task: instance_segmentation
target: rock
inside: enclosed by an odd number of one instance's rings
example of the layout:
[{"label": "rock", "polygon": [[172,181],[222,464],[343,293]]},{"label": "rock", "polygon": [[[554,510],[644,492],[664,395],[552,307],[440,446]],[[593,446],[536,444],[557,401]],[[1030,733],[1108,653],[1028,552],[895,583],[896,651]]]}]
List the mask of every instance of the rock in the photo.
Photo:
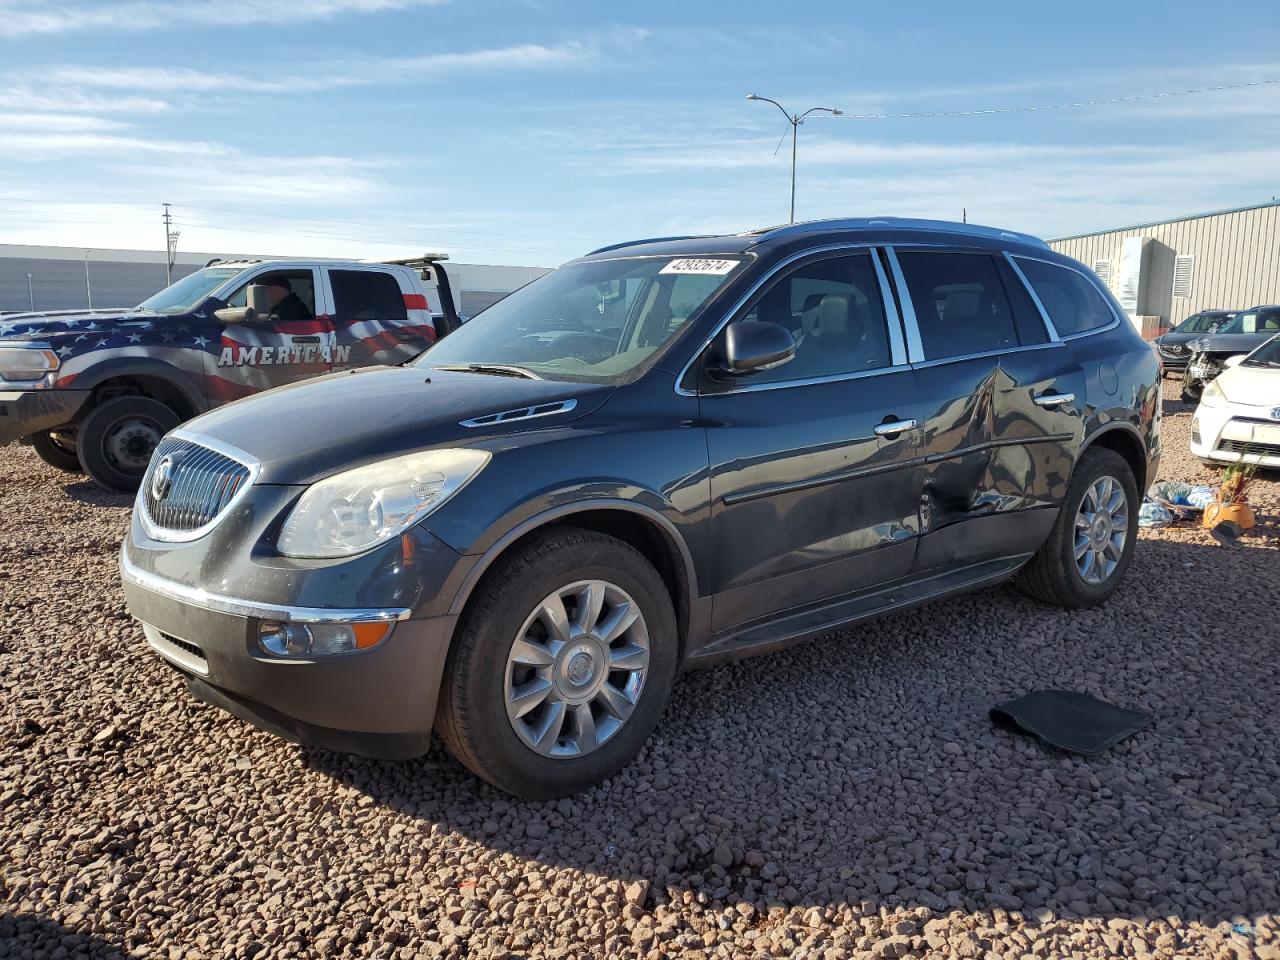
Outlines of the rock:
[{"label": "rock", "polygon": [[636,906],[643,906],[648,897],[650,886],[649,881],[641,879],[634,882],[625,887],[623,895],[626,902]]}]

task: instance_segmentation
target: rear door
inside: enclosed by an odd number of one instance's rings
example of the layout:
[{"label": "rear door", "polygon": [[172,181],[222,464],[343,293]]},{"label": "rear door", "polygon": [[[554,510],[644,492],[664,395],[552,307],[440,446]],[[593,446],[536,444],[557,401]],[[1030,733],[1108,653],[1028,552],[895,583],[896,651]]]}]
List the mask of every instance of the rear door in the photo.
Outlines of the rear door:
[{"label": "rear door", "polygon": [[287,283],[291,309],[287,320],[275,314],[240,323],[215,323],[221,345],[213,359],[215,367],[207,383],[210,404],[223,403],[275,387],[327,373],[331,370],[332,327],[322,310],[317,310],[320,278],[317,268],[297,267],[286,269],[255,269],[227,298],[226,306],[245,307],[249,285],[274,285],[279,292],[285,288],[271,282],[277,280]]},{"label": "rear door", "polygon": [[[798,342],[795,358],[781,366],[720,384],[703,375],[698,389],[710,460],[714,552],[713,629],[720,633],[784,610],[852,594],[902,577],[910,570],[917,537],[920,472],[916,431],[910,425],[922,415],[916,380],[906,361],[900,323],[891,302],[886,310],[881,268],[868,249],[811,256],[784,270],[745,305],[733,319],[758,319],[789,327]],[[885,423],[900,425],[899,431],[884,432]]]},{"label": "rear door", "polygon": [[427,300],[409,269],[355,265],[326,268],[335,334],[334,369],[339,370],[374,365],[392,365],[400,363],[420,353],[434,342],[436,335]]},{"label": "rear door", "polygon": [[[926,461],[921,506],[921,540],[915,563],[917,573],[936,572],[1018,554],[1043,536],[1026,527],[1024,509],[1042,504],[1043,470],[1060,471],[1064,465],[1040,466],[1044,451],[1030,449],[1045,439],[1044,416],[1031,400],[1032,393],[1048,391],[1054,381],[1046,361],[1045,328],[1021,321],[1010,300],[1003,257],[988,250],[951,250],[901,247],[889,254],[906,321],[908,349],[927,409],[920,441]],[[1058,349],[1056,358],[1070,363],[1069,351]],[[1026,392],[1025,405],[1017,399]]]}]

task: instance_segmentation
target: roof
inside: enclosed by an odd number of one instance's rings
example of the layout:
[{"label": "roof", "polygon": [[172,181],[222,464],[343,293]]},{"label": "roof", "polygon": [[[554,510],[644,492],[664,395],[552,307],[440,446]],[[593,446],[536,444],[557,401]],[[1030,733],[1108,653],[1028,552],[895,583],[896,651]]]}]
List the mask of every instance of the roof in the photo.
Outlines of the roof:
[{"label": "roof", "polygon": [[632,248],[659,247],[654,253],[695,255],[715,253],[740,252],[758,245],[779,243],[819,234],[853,234],[893,235],[897,238],[919,234],[940,235],[1010,242],[1047,249],[1047,244],[1042,240],[1030,235],[987,226],[949,221],[891,217],[825,219],[756,229],[735,234],[657,237],[617,243],[591,251],[586,257]]},{"label": "roof", "polygon": [[1111,233],[1116,233],[1149,228],[1185,221],[1195,220],[1280,206],[1280,199],[1274,199],[1268,202],[1186,215],[1160,220],[1085,232],[1051,239],[1051,243],[1071,240]]}]

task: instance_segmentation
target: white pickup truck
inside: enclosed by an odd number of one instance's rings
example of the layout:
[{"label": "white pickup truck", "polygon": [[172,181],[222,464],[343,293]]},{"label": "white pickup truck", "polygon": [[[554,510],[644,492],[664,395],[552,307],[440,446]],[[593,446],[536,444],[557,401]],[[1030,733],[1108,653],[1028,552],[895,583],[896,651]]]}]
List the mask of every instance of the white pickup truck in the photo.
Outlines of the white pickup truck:
[{"label": "white pickup truck", "polygon": [[412,357],[455,328],[459,321],[442,253],[379,263],[325,260],[213,261],[130,310],[13,314],[0,317],[0,444],[29,437],[42,459],[64,470],[83,470],[99,483],[115,490],[134,490],[159,439],[180,422],[225,402],[307,378],[365,366],[395,364]]}]

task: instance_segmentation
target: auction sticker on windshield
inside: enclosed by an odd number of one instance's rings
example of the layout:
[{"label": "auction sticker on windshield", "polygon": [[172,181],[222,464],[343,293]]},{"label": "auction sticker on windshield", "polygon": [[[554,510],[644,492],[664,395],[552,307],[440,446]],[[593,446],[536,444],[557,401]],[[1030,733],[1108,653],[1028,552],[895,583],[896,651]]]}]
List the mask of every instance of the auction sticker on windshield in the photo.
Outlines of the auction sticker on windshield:
[{"label": "auction sticker on windshield", "polygon": [[733,259],[681,258],[674,259],[660,269],[660,274],[689,274],[712,275],[726,275],[741,262]]}]

